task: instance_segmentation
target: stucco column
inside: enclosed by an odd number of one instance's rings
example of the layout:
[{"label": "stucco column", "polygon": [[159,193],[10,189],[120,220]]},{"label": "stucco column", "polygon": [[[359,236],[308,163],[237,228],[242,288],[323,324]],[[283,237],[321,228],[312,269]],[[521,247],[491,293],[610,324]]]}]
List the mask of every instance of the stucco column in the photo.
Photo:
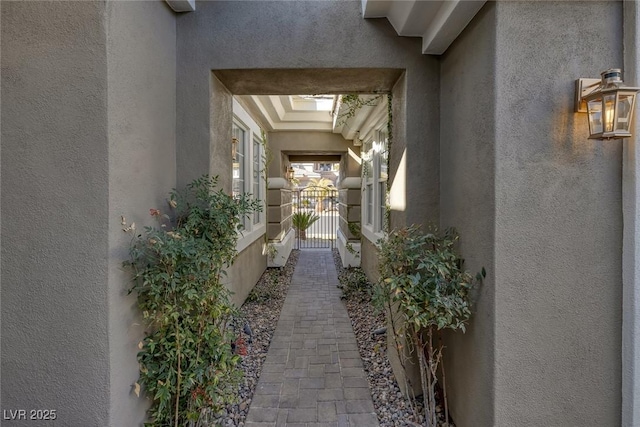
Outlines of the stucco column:
[{"label": "stucco column", "polygon": [[[633,137],[623,140],[623,167],[622,192],[623,214],[623,312],[622,341],[622,426],[628,427],[640,425],[640,265],[637,258],[640,253],[640,223],[638,219],[640,202],[640,159],[637,155],[637,149],[640,144],[640,128],[638,108],[635,113]],[[629,85],[636,86],[640,81],[640,53],[639,46],[640,10],[636,1],[625,1],[623,14],[624,42],[624,78]]]}]

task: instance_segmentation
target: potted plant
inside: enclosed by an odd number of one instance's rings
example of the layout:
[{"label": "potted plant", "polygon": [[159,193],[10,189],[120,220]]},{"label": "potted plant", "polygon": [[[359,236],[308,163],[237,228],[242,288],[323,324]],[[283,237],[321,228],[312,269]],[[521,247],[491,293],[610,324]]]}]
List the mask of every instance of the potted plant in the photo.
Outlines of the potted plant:
[{"label": "potted plant", "polygon": [[293,214],[292,221],[293,226],[296,231],[296,236],[306,241],[306,231],[309,227],[320,219],[319,216],[311,212],[297,212]]}]

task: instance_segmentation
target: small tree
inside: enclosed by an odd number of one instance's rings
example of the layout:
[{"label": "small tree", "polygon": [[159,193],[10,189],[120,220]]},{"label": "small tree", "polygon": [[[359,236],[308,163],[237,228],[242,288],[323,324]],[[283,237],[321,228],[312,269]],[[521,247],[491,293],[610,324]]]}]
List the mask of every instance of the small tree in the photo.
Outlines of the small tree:
[{"label": "small tree", "polygon": [[[148,334],[140,344],[138,359],[140,366],[140,384],[135,384],[137,393],[141,384],[153,402],[149,412],[151,420],[147,425],[160,426],[192,424],[209,411],[217,411],[229,401],[238,385],[240,371],[235,368],[240,358],[231,351],[231,343],[234,339],[228,323],[236,311],[230,300],[229,292],[222,282],[225,270],[233,261],[236,255],[236,244],[242,216],[260,209],[259,202],[252,200],[250,195],[242,195],[236,199],[217,188],[217,177],[204,176],[192,182],[183,194],[173,190],[169,200],[172,216],[151,208],[150,213],[160,221],[159,227],[145,227],[144,233],[135,235],[130,248],[130,260],[123,263],[135,273],[130,291],[137,294],[138,305],[149,328]],[[124,232],[136,232],[133,224],[127,226],[123,217]]]},{"label": "small tree", "polygon": [[320,219],[320,217],[311,212],[297,212],[292,215],[292,225],[296,232],[296,237],[299,237],[304,240],[306,239],[306,230],[312,225]]},{"label": "small tree", "polygon": [[[374,295],[374,304],[379,308],[384,308],[391,316],[392,327],[395,333],[406,335],[410,343],[417,353],[421,375],[427,426],[435,427],[437,423],[435,391],[437,380],[437,370],[442,358],[443,345],[433,343],[436,332],[445,328],[465,331],[465,325],[471,317],[469,292],[474,283],[472,276],[462,269],[463,260],[456,254],[454,247],[459,237],[453,229],[446,229],[443,235],[439,235],[437,228],[433,227],[424,234],[419,227],[413,226],[392,232],[384,239],[380,241],[379,264],[380,280],[376,287]],[[448,419],[446,397],[446,387],[443,368],[443,383],[445,407],[445,415]],[[485,273],[484,269],[476,276],[476,280],[481,280]],[[393,318],[393,311],[397,311],[399,318]],[[400,358],[402,349],[397,345]]]},{"label": "small tree", "polygon": [[333,184],[331,181],[325,178],[314,178],[310,180],[308,185],[303,191],[309,191],[315,196],[316,202],[316,211],[321,213],[324,209],[324,200],[327,199],[334,189]]}]

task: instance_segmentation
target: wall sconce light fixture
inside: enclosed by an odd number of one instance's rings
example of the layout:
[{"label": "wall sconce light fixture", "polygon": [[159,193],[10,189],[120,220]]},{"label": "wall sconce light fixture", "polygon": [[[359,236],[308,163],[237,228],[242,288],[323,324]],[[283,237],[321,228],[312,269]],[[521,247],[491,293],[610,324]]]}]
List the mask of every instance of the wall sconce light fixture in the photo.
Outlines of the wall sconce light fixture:
[{"label": "wall sconce light fixture", "polygon": [[289,167],[286,172],[286,179],[290,181],[292,181],[294,178],[295,172],[293,168],[294,167],[289,166]]},{"label": "wall sconce light fixture", "polygon": [[353,141],[353,145],[356,147],[362,146],[362,141],[360,138],[360,131],[356,132]]},{"label": "wall sconce light fixture", "polygon": [[601,73],[601,79],[595,79],[583,78],[576,80],[576,112],[587,112],[588,116],[590,139],[619,139],[633,136],[630,132],[636,98],[640,88],[623,86],[621,69],[610,69]]}]

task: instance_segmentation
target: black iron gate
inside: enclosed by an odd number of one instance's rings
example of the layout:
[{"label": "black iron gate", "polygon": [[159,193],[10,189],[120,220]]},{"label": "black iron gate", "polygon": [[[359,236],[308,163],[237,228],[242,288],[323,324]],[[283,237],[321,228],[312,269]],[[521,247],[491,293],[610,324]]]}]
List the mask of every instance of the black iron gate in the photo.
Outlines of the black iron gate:
[{"label": "black iron gate", "polygon": [[296,249],[317,248],[334,248],[339,221],[338,204],[338,193],[335,189],[323,187],[308,187],[293,191],[293,226],[296,232]]}]

